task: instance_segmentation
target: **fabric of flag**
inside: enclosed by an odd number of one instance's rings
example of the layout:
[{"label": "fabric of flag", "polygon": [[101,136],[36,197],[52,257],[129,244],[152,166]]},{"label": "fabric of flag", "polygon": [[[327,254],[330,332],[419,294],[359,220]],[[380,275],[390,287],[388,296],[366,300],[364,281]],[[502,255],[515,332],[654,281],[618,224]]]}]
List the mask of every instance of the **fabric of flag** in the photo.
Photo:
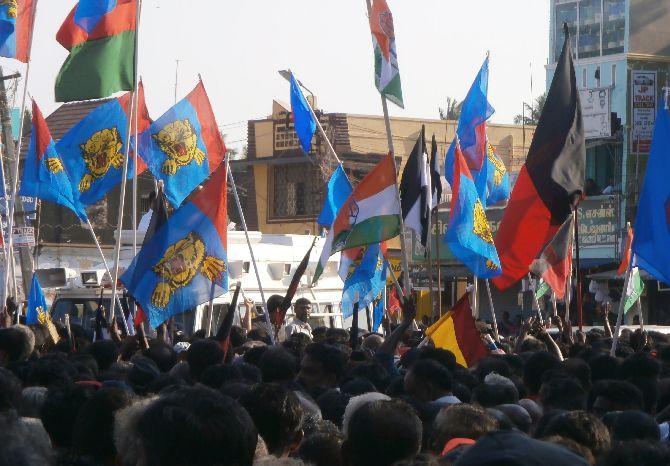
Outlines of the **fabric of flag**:
[{"label": "fabric of flag", "polygon": [[6,0],[0,3],[0,56],[8,58],[14,58],[22,62],[27,63],[29,59],[33,31],[34,19],[34,4],[37,0]]},{"label": "fabric of flag", "polygon": [[386,289],[385,284],[384,286],[377,296],[374,299],[372,304],[373,306],[373,321],[372,332],[378,332],[380,326],[383,318],[386,305],[385,301]]},{"label": "fabric of flag", "polygon": [[426,151],[425,136],[425,127],[423,127],[404,168],[399,189],[400,193],[402,213],[405,226],[413,229],[425,249],[427,245],[430,228],[430,214],[432,206],[432,191],[430,170]]},{"label": "fabric of flag", "polygon": [[62,25],[56,36],[59,43],[70,52],[58,75],[55,87],[56,101],[63,102],[104,98],[116,92],[132,90],[134,86],[135,72],[135,49],[137,0],[81,0],[72,10]]},{"label": "fabric of flag", "polygon": [[[398,290],[393,284],[389,292],[388,291],[387,313],[390,315],[394,315],[401,311],[401,302]],[[389,267],[387,263],[387,268]]]},{"label": "fabric of flag", "polygon": [[539,279],[539,283],[536,290],[535,291],[535,299],[539,299],[541,298],[551,290],[551,288],[547,282],[542,279]]},{"label": "fabric of flag", "polygon": [[629,223],[627,226],[627,235],[626,240],[622,254],[622,259],[619,266],[617,270],[617,275],[620,276],[624,274],[628,269],[631,257],[631,249],[634,237],[633,228]]},{"label": "fabric of flag", "polygon": [[379,244],[372,244],[362,248],[359,253],[359,257],[350,264],[348,275],[344,283],[341,305],[341,309],[345,319],[352,315],[354,302],[358,302],[360,309],[364,309],[369,305],[374,303],[381,295],[386,283],[386,268],[385,264],[386,242]]},{"label": "fabric of flag", "polygon": [[670,284],[670,184],[667,179],[670,170],[670,117],[663,105],[659,105],[659,109],[655,124],[651,148],[636,217],[634,238],[632,244],[632,253],[636,255],[637,265],[649,273],[658,280],[666,284]]},{"label": "fabric of flag", "polygon": [[26,325],[37,324],[47,324],[48,309],[45,296],[37,278],[37,274],[33,274],[30,291],[28,298],[26,317]]},{"label": "fabric of flag", "polygon": [[570,215],[553,238],[543,249],[537,258],[531,264],[530,271],[541,278],[551,287],[557,298],[561,300],[565,298],[566,287],[572,272],[572,262],[574,238],[574,216]]},{"label": "fabric of flag", "polygon": [[26,153],[20,189],[20,196],[31,196],[52,202],[68,208],[76,214],[82,222],[86,222],[87,216],[85,209],[79,199],[79,193],[74,190],[63,160],[57,150],[46,122],[37,104],[33,100],[32,105],[32,127],[28,152]]},{"label": "fabric of flag", "polygon": [[462,366],[468,368],[474,366],[482,359],[488,356],[488,351],[481,339],[480,334],[476,327],[469,301],[469,296],[467,292],[456,304],[455,306],[434,324],[426,330],[426,336],[432,340],[435,347],[451,351],[456,358],[456,362]]},{"label": "fabric of flag", "polygon": [[227,174],[225,164],[221,164],[199,191],[194,194],[189,202],[179,208],[142,248],[121,278],[122,283],[148,316],[150,324],[155,328],[171,316],[190,310],[214,297],[220,296],[228,290],[227,239]]},{"label": "fabric of flag", "polygon": [[213,111],[202,81],[200,81],[192,92],[174,106],[152,124],[148,130],[139,135],[139,153],[156,179],[163,180],[167,197],[173,206],[179,207],[184,199],[217,168],[224,159],[226,148],[214,116]]},{"label": "fabric of flag", "polygon": [[338,165],[329,180],[327,187],[327,191],[323,207],[317,220],[318,225],[330,227],[335,219],[341,207],[352,193],[353,189],[349,180],[342,166]]},{"label": "fabric of flag", "polygon": [[393,17],[386,0],[373,0],[369,21],[372,35],[375,63],[375,84],[380,93],[392,102],[402,108],[404,107],[398,63],[394,29]]},{"label": "fabric of flag", "polygon": [[496,153],[494,148],[487,139],[487,157],[484,163],[488,166],[485,168],[486,178],[486,205],[495,205],[508,200],[510,196],[510,179],[509,174],[502,160]]},{"label": "fabric of flag", "polygon": [[638,267],[634,267],[631,271],[631,277],[630,275],[628,286],[625,294],[624,311],[625,315],[636,303],[640,298],[644,290],[644,284],[641,277]]},{"label": "fabric of flag", "polygon": [[520,172],[498,230],[495,241],[499,251],[503,274],[492,281],[500,290],[504,290],[517,282],[528,273],[529,266],[548,242],[552,239],[576,207],[583,195],[585,182],[586,148],[579,93],[576,83],[575,72],[569,38],[566,33],[566,38],[538,125],[525,163]]},{"label": "fabric of flag", "polygon": [[[489,60],[487,56],[462,104],[456,133],[464,156],[469,168],[474,176],[478,175],[483,166],[487,153],[486,122],[495,111],[488,101]],[[452,175],[455,144],[455,139],[448,150],[445,165],[445,176],[448,182],[452,184]]]},{"label": "fabric of flag", "polygon": [[490,225],[487,219],[485,209],[478,195],[473,178],[457,143],[455,153],[454,182],[452,186],[452,198],[449,222],[444,241],[448,245],[454,256],[470,269],[474,275],[480,278],[492,278],[501,275],[500,262],[494,242]]},{"label": "fabric of flag", "polygon": [[317,125],[309,105],[300,88],[293,74],[291,74],[290,85],[291,89],[290,93],[291,105],[294,121],[294,127],[302,148],[305,153],[310,154],[312,139],[316,130]]},{"label": "fabric of flag", "polygon": [[[131,93],[126,93],[120,97],[107,102],[94,109],[60,139],[56,145],[56,150],[60,154],[72,184],[72,188],[84,205],[91,205],[103,198],[108,191],[120,183],[123,172],[123,163],[126,152],[128,121],[130,115]],[[138,121],[138,132],[148,128],[150,123],[144,100],[143,88],[139,86],[139,97],[141,112]],[[133,157],[130,157],[127,178],[133,178]],[[147,166],[138,160],[138,173],[142,173]]]},{"label": "fabric of flag", "polygon": [[439,165],[438,148],[435,136],[433,133],[431,144],[430,170],[431,188],[431,209],[436,207],[440,202],[442,195],[442,188],[441,173]]},{"label": "fabric of flag", "polygon": [[400,217],[401,211],[398,199],[397,180],[394,161],[391,154],[387,154],[368,175],[363,178],[342,206],[329,231],[315,274],[313,282],[316,282],[322,273],[331,255],[337,252],[383,241],[399,235],[400,231]]}]

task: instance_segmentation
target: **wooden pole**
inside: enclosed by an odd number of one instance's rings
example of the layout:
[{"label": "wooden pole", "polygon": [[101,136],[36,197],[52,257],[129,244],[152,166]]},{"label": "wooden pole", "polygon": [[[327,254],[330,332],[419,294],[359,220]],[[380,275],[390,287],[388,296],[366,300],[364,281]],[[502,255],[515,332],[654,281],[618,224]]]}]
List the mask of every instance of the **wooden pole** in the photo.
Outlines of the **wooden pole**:
[{"label": "wooden pole", "polygon": [[623,317],[626,298],[625,294],[628,288],[632,273],[632,257],[628,265],[625,277],[623,290],[620,301],[619,306],[613,339],[611,348],[610,352],[610,356],[615,357],[619,338],[621,325]]},{"label": "wooden pole", "polygon": [[437,275],[437,293],[438,311],[440,319],[443,315],[442,292],[441,258],[440,253],[441,231],[439,219],[439,211],[436,207],[436,218],[435,225],[436,223],[435,234],[436,255]]},{"label": "wooden pole", "polygon": [[575,260],[576,258],[576,293],[578,316],[578,323],[579,331],[583,331],[583,313],[582,290],[580,259],[579,232],[578,217],[576,210],[573,212],[574,218],[574,239],[576,251]]},{"label": "wooden pole", "polygon": [[498,330],[497,321],[492,295],[489,279],[485,280],[486,285],[489,302],[492,319],[492,322],[495,339],[499,341],[499,334]]}]

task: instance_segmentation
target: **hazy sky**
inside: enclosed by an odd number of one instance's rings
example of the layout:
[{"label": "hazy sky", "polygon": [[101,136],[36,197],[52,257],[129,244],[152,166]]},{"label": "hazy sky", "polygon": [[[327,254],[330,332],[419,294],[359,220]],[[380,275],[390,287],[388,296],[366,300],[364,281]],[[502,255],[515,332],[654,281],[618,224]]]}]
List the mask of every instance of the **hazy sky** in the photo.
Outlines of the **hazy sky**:
[{"label": "hazy sky", "polygon": [[[319,107],[328,112],[381,114],[380,100],[374,87],[372,47],[364,0],[144,0],[140,36],[140,70],[145,86],[150,114],[156,119],[174,103],[175,65],[179,58],[178,98],[183,97],[195,85],[198,73],[202,75],[217,117],[230,146],[241,147],[246,140],[246,120],[268,116],[273,98],[288,101],[288,83],[277,74],[277,69],[290,68],[317,95]],[[511,123],[515,114],[520,113],[522,101],[530,99],[530,76],[532,71],[535,97],[543,91],[548,50],[549,0],[388,0],[394,18],[405,105],[404,111],[390,104],[392,116],[438,118],[438,107],[444,106],[447,95],[462,100],[489,49],[491,53],[491,72],[489,98],[496,110],[493,122]],[[39,0],[29,91],[47,115],[55,109],[53,82],[68,52],[55,41],[55,34],[76,0]],[[23,67],[17,61],[0,59],[5,72]]]}]

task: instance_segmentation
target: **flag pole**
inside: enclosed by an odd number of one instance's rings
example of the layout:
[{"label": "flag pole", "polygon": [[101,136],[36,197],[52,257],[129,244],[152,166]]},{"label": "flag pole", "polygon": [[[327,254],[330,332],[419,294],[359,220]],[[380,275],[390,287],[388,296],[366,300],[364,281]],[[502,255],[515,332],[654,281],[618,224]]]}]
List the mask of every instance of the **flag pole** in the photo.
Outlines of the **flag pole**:
[{"label": "flag pole", "polygon": [[233,193],[240,218],[245,234],[246,240],[252,261],[265,313],[265,319],[268,331],[273,344],[275,344],[275,337],[273,327],[270,320],[269,312],[258,269],[255,257],[251,243],[243,210],[242,210],[241,205],[229,161],[229,155],[226,153],[226,167],[228,178],[232,187]]},{"label": "flag pole", "polygon": [[471,309],[473,317],[478,318],[479,316],[479,297],[478,276],[473,274],[472,302]]},{"label": "flag pole", "polygon": [[[402,267],[405,274],[404,283],[408,295],[411,291],[412,285],[409,270],[409,264],[405,239],[405,235],[404,220],[400,212],[400,231],[401,251]],[[387,100],[384,94],[380,94],[385,124],[389,152],[392,157],[397,178],[398,169],[395,158],[391,124],[388,109]],[[369,19],[372,9],[371,0],[366,0],[368,16]],[[396,182],[396,193],[399,205],[401,205],[400,194],[397,181]]]},{"label": "flag pole", "polygon": [[[4,264],[5,262],[5,268],[3,280],[3,287],[0,291],[2,294],[0,304],[3,307],[6,301],[8,279],[10,267],[9,261],[12,256],[9,252],[7,243],[8,239],[4,235],[4,229],[0,224],[0,238],[2,241]],[[7,196],[6,181],[6,173],[4,167],[4,154],[0,153],[0,173],[3,183],[1,188],[3,197],[4,209],[5,214],[8,215],[9,211],[9,205]],[[8,236],[12,236],[10,232]]]},{"label": "flag pole", "polygon": [[[541,324],[544,324],[544,320],[540,307],[539,300],[536,293],[537,289],[531,289],[536,307],[537,309],[537,313],[539,320]],[[529,288],[531,283],[532,277],[530,272],[528,272],[528,276],[527,276],[529,283]],[[537,284],[536,287],[534,288],[537,288]]]},{"label": "flag pole", "polygon": [[580,270],[580,257],[579,234],[579,228],[577,211],[576,208],[573,212],[574,218],[574,239],[576,251],[575,257],[576,261],[576,268],[575,270],[577,282],[576,287],[576,293],[578,316],[578,322],[579,332],[583,331],[583,314],[582,291],[582,286]]},{"label": "flag pole", "polygon": [[13,233],[15,208],[19,174],[20,158],[23,140],[24,118],[27,103],[28,89],[32,57],[32,49],[34,34],[34,27],[37,8],[38,0],[34,0],[31,13],[30,38],[28,42],[28,58],[26,66],[24,85],[20,115],[18,144],[14,156],[14,162],[10,203],[8,214],[8,229],[7,254],[11,267],[7,267],[3,289],[5,298],[7,295],[7,290],[9,277],[8,273],[11,269],[12,280],[14,292],[16,295],[16,285],[15,268],[13,250]]},{"label": "flag pole", "polygon": [[491,312],[493,329],[496,341],[499,341],[499,337],[497,321],[490,285],[489,279],[485,280],[486,285],[489,302]]},{"label": "flag pole", "polygon": [[114,253],[114,272],[112,286],[112,299],[110,305],[110,319],[115,319],[115,308],[118,290],[117,285],[119,274],[119,265],[121,242],[123,223],[123,217],[127,184],[128,167],[130,152],[130,141],[133,119],[133,112],[138,110],[134,108],[135,98],[138,87],[138,36],[137,31],[139,27],[142,0],[137,0],[136,17],[136,28],[134,50],[134,82],[129,101],[130,113],[128,117],[125,152],[122,167],[122,175],[119,201],[117,235]]},{"label": "flag pole", "polygon": [[[435,316],[436,312],[435,311],[436,300],[434,294],[433,266],[432,255],[432,245],[429,238],[427,242],[427,248],[428,248],[426,256],[427,266],[427,270],[429,278],[429,290],[431,309],[431,321]],[[427,228],[432,228],[432,213],[435,209],[431,209],[431,215],[429,224]]]},{"label": "flag pole", "polygon": [[633,258],[631,257],[628,264],[625,277],[624,284],[618,310],[617,317],[610,354],[610,356],[615,357],[617,347],[619,338],[622,320],[623,319],[624,309],[626,299],[625,295],[628,288],[631,277],[632,272],[632,268]]},{"label": "flag pole", "polygon": [[137,8],[138,10],[137,14],[135,38],[135,91],[134,95],[135,103],[135,112],[133,120],[133,131],[135,143],[135,149],[133,152],[133,168],[132,191],[132,215],[133,237],[133,253],[137,256],[137,207],[138,185],[138,131],[139,109],[139,95],[138,88],[139,78],[138,80],[139,72],[138,68],[139,64],[139,45],[141,9],[141,0],[138,0]]},{"label": "flag pole", "polygon": [[437,292],[438,312],[440,319],[443,315],[442,304],[442,286],[441,267],[440,246],[440,242],[441,232],[439,226],[439,210],[437,206],[435,209],[436,214],[435,219],[435,232],[434,236],[436,248],[436,252],[437,280]]}]

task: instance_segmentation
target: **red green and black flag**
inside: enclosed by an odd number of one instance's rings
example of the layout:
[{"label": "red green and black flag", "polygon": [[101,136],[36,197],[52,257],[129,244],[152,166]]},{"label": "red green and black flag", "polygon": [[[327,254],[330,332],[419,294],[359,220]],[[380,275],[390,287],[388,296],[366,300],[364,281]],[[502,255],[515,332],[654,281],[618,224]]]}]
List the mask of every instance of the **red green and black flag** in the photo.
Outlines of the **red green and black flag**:
[{"label": "red green and black flag", "polygon": [[536,275],[540,277],[547,283],[554,293],[557,299],[564,300],[568,280],[571,275],[572,265],[573,246],[574,216],[570,215],[558,231],[552,240],[546,245],[537,258],[533,262],[530,270]]},{"label": "red green and black flag", "polygon": [[585,141],[581,109],[568,31],[549,92],[525,163],[518,177],[495,239],[501,263],[503,273],[492,281],[503,291],[526,275],[532,262],[552,239],[576,207],[584,194],[585,162]]},{"label": "red green and black flag", "polygon": [[135,69],[137,0],[80,0],[67,17],[56,36],[58,42],[70,52],[56,79],[55,92],[56,101],[63,102],[104,98],[116,92],[132,90],[134,86]]}]

